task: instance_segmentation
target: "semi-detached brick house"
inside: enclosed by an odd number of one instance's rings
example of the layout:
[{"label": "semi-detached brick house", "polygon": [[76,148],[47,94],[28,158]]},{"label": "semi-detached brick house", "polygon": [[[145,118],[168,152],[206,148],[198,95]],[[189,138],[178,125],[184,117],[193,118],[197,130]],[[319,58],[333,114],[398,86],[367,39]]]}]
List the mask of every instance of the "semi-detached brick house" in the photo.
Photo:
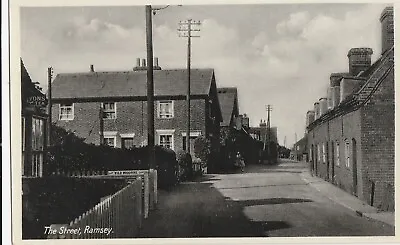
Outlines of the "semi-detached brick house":
[{"label": "semi-detached brick house", "polygon": [[312,170],[317,175],[328,180],[372,205],[385,210],[394,210],[394,174],[395,158],[394,139],[395,128],[394,111],[395,107],[394,96],[394,44],[393,7],[386,7],[383,12],[380,20],[382,24],[382,48],[381,57],[371,65],[371,58],[372,50],[368,48],[361,48],[351,49],[348,54],[349,60],[349,72],[333,73],[330,78],[330,87],[328,93],[328,98],[322,98],[314,104],[314,111],[307,112],[308,146]]},{"label": "semi-detached brick house", "polygon": [[[100,108],[103,107],[104,143],[116,147],[123,147],[142,146],[147,144],[147,84],[145,65],[138,69],[122,72],[95,72],[92,66],[91,72],[81,73],[58,74],[53,82],[52,89],[53,98],[52,115],[52,121],[57,125],[72,131],[77,135],[85,139],[86,143],[100,144]],[[176,151],[185,150],[185,142],[187,122],[186,96],[187,86],[187,69],[166,70],[156,69],[154,73],[155,108],[155,143]],[[191,114],[190,121],[191,129],[190,136],[192,140],[191,145],[191,153],[193,153],[193,139],[200,135],[208,136],[214,144],[218,144],[219,138],[220,123],[222,119],[220,107],[218,100],[214,69],[191,69]]]}]

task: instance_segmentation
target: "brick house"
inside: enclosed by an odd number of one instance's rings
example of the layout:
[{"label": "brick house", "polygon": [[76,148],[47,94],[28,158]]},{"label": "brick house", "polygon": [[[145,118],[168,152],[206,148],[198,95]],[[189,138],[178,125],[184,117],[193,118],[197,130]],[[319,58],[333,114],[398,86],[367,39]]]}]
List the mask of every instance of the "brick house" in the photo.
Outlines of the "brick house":
[{"label": "brick house", "polygon": [[21,103],[22,109],[21,113],[22,127],[22,164],[21,168],[23,177],[42,177],[43,173],[43,166],[45,159],[44,153],[47,147],[46,126],[48,116],[45,111],[45,107],[47,103],[46,97],[32,81],[30,76],[21,58],[20,62],[21,70]]},{"label": "brick house", "polygon": [[[58,74],[53,82],[52,89],[52,119],[55,124],[73,132],[78,136],[84,138],[87,143],[100,144],[100,125],[103,124],[104,143],[114,147],[126,148],[147,145],[147,87],[145,60],[141,66],[134,67],[133,71],[113,72],[95,72],[92,65],[89,72],[81,73]],[[155,143],[175,151],[185,150],[186,129],[187,125],[186,114],[187,69],[163,70],[157,66],[154,72],[155,116]],[[195,137],[202,135],[209,137],[215,146],[218,147],[220,124],[222,120],[220,106],[218,100],[214,69],[191,69],[191,114],[190,121],[191,153],[193,153],[193,145]],[[103,113],[101,117],[100,111],[102,107]]]},{"label": "brick house", "polygon": [[293,159],[301,161],[307,161],[308,157],[308,153],[307,146],[308,146],[307,139],[308,139],[306,134],[305,136],[295,143],[292,149],[291,150],[291,155]]},{"label": "brick house", "polygon": [[236,121],[239,116],[238,98],[237,93],[237,87],[224,87],[217,89],[218,93],[218,99],[220,104],[222,116],[222,121],[220,125],[221,137],[221,144],[225,146],[228,135],[231,131],[235,129],[236,125]]},{"label": "brick house", "polygon": [[372,50],[368,48],[353,48],[348,52],[349,64],[349,71],[331,74],[327,98],[322,98],[314,104],[314,111],[307,112],[307,128],[309,156],[312,171],[318,176],[327,180],[374,206],[387,210],[394,210],[394,134],[395,130],[394,111],[395,107],[394,96],[394,41],[393,8],[388,7],[383,10],[380,20],[382,25],[382,48],[381,55],[377,61],[371,64],[371,58]]}]

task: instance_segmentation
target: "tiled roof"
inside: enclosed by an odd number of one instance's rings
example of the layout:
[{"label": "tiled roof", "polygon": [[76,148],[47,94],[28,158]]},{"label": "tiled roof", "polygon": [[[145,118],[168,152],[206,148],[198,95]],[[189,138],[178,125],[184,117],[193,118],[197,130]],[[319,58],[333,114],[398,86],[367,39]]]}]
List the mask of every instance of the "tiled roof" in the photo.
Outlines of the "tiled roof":
[{"label": "tiled roof", "polygon": [[229,126],[232,118],[235,102],[236,99],[237,101],[237,88],[233,87],[225,87],[223,88],[218,88],[218,99],[220,104],[222,115],[223,120],[221,124],[221,126]]},{"label": "tiled roof", "polygon": [[31,96],[43,96],[44,94],[36,88],[32,81],[30,76],[22,60],[23,59],[20,59],[21,71],[21,99],[23,100]]},{"label": "tiled roof", "polygon": [[[87,98],[131,97],[147,96],[147,78],[146,71],[126,71],[124,72],[100,72],[70,73],[58,74],[54,80],[52,86],[52,97],[56,99]],[[187,69],[176,69],[174,70],[154,70],[154,95],[157,96],[167,96],[186,95],[187,91]],[[191,69],[191,95],[208,95],[214,73],[214,69]]]}]

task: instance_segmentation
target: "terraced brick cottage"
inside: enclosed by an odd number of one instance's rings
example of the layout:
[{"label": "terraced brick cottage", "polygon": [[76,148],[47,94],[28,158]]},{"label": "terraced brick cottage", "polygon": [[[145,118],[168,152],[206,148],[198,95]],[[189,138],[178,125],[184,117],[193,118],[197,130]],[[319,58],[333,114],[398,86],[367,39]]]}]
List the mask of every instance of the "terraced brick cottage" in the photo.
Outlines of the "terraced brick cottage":
[{"label": "terraced brick cottage", "polygon": [[[114,147],[130,148],[130,147],[147,145],[147,86],[145,59],[141,67],[140,64],[131,71],[115,72],[95,72],[92,65],[89,72],[79,73],[58,74],[53,82],[53,95],[52,120],[57,125],[72,131],[77,135],[85,139],[86,143],[100,144],[100,125],[102,120],[104,131],[104,143]],[[155,109],[155,140],[156,144],[175,150],[185,150],[186,126],[186,110],[187,70],[183,69],[163,70],[157,66],[154,72]],[[213,69],[191,69],[191,129],[190,136],[192,140],[191,149],[196,136],[203,135],[208,137],[217,145],[219,141],[220,123],[222,119],[220,107],[218,100],[215,75]],[[99,116],[101,107],[103,111],[103,117]]]},{"label": "terraced brick cottage", "polygon": [[308,146],[312,170],[317,175],[328,180],[372,205],[385,210],[394,210],[394,170],[395,162],[394,155],[395,151],[394,146],[395,121],[394,114],[395,105],[394,98],[394,40],[393,7],[386,7],[380,17],[382,32],[382,47],[381,56],[372,65],[371,58],[372,50],[368,48],[353,48],[348,52],[349,64],[349,71],[331,74],[327,98],[322,98],[314,104],[314,110],[307,113]]}]

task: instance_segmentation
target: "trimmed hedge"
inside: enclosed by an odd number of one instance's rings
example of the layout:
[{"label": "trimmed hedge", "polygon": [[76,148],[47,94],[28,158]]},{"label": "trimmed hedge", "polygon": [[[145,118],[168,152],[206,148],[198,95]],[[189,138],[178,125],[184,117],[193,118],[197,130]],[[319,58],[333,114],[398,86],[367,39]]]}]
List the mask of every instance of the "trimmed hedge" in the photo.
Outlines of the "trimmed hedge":
[{"label": "trimmed hedge", "polygon": [[[105,171],[116,170],[149,169],[149,164],[148,159],[149,150],[147,146],[143,147],[128,149],[115,148],[104,145],[85,144],[84,139],[78,137],[71,132],[59,127],[53,125],[52,136],[53,146],[49,147],[48,152],[48,163],[45,167],[45,174],[50,175],[60,172],[68,173],[81,172]],[[155,147],[156,159],[156,168],[158,171],[158,179],[160,187],[172,185],[176,184],[179,168],[176,160],[175,151],[157,146]]]}]

